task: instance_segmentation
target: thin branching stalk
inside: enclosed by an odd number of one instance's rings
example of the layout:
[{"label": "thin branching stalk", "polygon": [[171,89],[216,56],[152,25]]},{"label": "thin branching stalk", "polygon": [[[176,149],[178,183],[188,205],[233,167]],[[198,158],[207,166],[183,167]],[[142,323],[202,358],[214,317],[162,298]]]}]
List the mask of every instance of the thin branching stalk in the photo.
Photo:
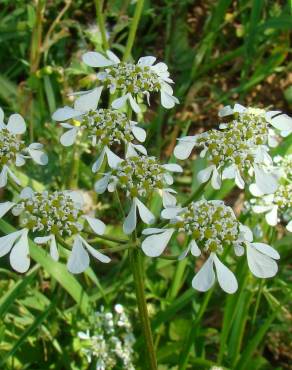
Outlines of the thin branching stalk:
[{"label": "thin branching stalk", "polygon": [[101,32],[102,44],[105,50],[109,50],[109,46],[107,38],[105,24],[103,12],[102,13],[103,1],[101,0],[95,0],[96,12],[97,16],[97,20],[100,32]]},{"label": "thin branching stalk", "polygon": [[145,293],[143,265],[142,260],[142,254],[140,250],[136,248],[130,248],[129,251],[129,258],[134,280],[136,295],[137,302],[142,331],[145,343],[145,358],[148,363],[148,368],[151,370],[157,370],[157,363],[154,346],[151,328],[148,312],[146,298]]},{"label": "thin branching stalk", "polygon": [[144,3],[144,0],[138,0],[136,6],[133,18],[131,24],[129,33],[125,50],[123,57],[123,61],[127,61],[129,59],[135,39],[136,34],[138,26],[141,16]]}]

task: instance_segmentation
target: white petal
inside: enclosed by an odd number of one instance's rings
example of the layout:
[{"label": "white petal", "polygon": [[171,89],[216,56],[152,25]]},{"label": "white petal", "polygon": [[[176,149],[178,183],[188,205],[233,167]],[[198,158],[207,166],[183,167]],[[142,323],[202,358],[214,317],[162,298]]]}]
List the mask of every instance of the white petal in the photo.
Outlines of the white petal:
[{"label": "white petal", "polygon": [[106,53],[110,60],[111,60],[116,64],[120,63],[120,59],[112,52],[113,51],[107,50]]},{"label": "white petal", "polygon": [[135,198],[135,201],[138,208],[139,214],[143,222],[147,224],[151,224],[155,221],[155,217],[151,211],[137,198]]},{"label": "white petal", "polygon": [[20,194],[20,198],[22,199],[26,199],[31,198],[34,194],[34,190],[33,192],[32,188],[28,187],[24,187],[26,188],[23,188]]},{"label": "white petal", "polygon": [[92,166],[92,171],[95,173],[100,169],[104,160],[105,154],[105,148],[103,148],[102,152],[101,152],[99,157],[97,159]]},{"label": "white petal", "polygon": [[212,187],[216,190],[220,189],[221,185],[221,178],[219,173],[216,167],[213,170],[213,171],[211,179],[211,183]]},{"label": "white petal", "polygon": [[30,264],[29,247],[28,240],[28,229],[23,229],[21,235],[20,239],[16,242],[11,251],[10,256],[10,263],[12,268],[17,271],[21,273],[22,273],[26,272],[29,268]]},{"label": "white petal", "polygon": [[277,224],[278,220],[278,206],[273,206],[271,211],[266,214],[265,216],[267,223],[271,226],[275,226]]},{"label": "white petal", "polygon": [[247,245],[247,259],[249,268],[252,273],[256,276],[260,278],[266,278],[275,276],[278,270],[278,267],[276,262],[271,258],[261,253],[255,248],[251,246]]},{"label": "white petal", "polygon": [[144,229],[142,232],[143,235],[146,235],[157,234],[161,233],[165,231],[165,229],[155,228],[146,228],[148,229]]},{"label": "white petal", "polygon": [[249,186],[249,190],[252,195],[255,196],[260,197],[258,196],[263,196],[264,194],[258,187],[256,184],[252,184]]},{"label": "white petal", "polygon": [[77,111],[67,106],[60,108],[52,115],[52,119],[56,121],[63,121],[74,118],[78,117],[84,113],[80,111]]},{"label": "white petal", "polygon": [[176,229],[167,229],[162,233],[158,234],[149,236],[143,241],[141,247],[145,254],[150,257],[156,257],[162,254],[165,249],[175,230]]},{"label": "white petal", "polygon": [[[20,181],[9,168],[8,166],[6,169],[7,170],[7,174],[13,179],[13,181],[19,185],[21,185],[21,182]],[[4,166],[2,167],[7,167],[5,166]]]},{"label": "white petal", "polygon": [[167,185],[172,185],[174,181],[172,175],[168,174],[170,173],[166,173],[163,175],[164,181],[165,181]]},{"label": "white petal", "polygon": [[70,197],[72,201],[73,201],[76,208],[81,209],[84,207],[84,203],[85,203],[83,195],[81,191],[79,190],[67,190],[69,191],[64,191],[66,195]]},{"label": "white petal", "polygon": [[245,183],[241,175],[239,170],[237,169],[236,168],[235,177],[235,182],[237,186],[241,189],[244,189],[245,185]]},{"label": "white petal", "polygon": [[87,220],[87,221],[94,232],[98,235],[103,235],[105,231],[106,227],[106,225],[100,220],[92,217],[86,216],[83,217]]},{"label": "white petal", "polygon": [[292,232],[292,220],[291,221],[290,220],[286,226],[286,229],[290,232]]},{"label": "white petal", "polygon": [[79,129],[78,127],[74,127],[63,134],[60,138],[60,142],[62,145],[67,147],[73,145],[76,139],[77,135],[79,131]]},{"label": "white petal", "polygon": [[231,115],[233,115],[233,110],[229,104],[228,106],[226,106],[220,109],[218,115],[219,117],[223,117]]},{"label": "white petal", "polygon": [[242,113],[246,111],[246,108],[240,104],[236,103],[234,106],[233,111],[235,112]]},{"label": "white petal", "polygon": [[215,167],[216,166],[212,165],[198,172],[197,178],[200,183],[204,183],[208,181]]},{"label": "white petal", "polygon": [[48,158],[47,154],[40,150],[36,150],[31,147],[32,143],[28,148],[28,151],[30,155],[34,162],[41,165],[46,165],[48,162]]},{"label": "white petal", "polygon": [[196,143],[195,141],[191,142],[192,141],[186,142],[188,141],[179,141],[179,142],[174,149],[174,155],[177,159],[181,159],[182,160],[187,159],[190,155]]},{"label": "white petal", "polygon": [[104,177],[97,181],[96,182],[94,186],[95,191],[99,194],[100,194],[104,193],[108,186],[110,177],[109,175],[105,175]]},{"label": "white petal", "polygon": [[161,215],[162,218],[167,219],[171,219],[175,218],[178,214],[179,213],[180,213],[182,209],[181,207],[177,207],[173,206],[174,207],[168,207],[162,210]]},{"label": "white petal", "polygon": [[211,254],[208,259],[197,273],[193,279],[192,282],[192,287],[197,290],[204,292],[208,290],[214,285],[215,279],[215,273],[213,267],[213,257]]},{"label": "white petal", "polygon": [[37,244],[45,244],[52,239],[52,235],[47,235],[49,236],[38,237],[34,238],[34,242]]},{"label": "white petal", "polygon": [[188,254],[190,250],[190,243],[187,248],[179,255],[178,260],[183,260]]},{"label": "white petal", "polygon": [[67,267],[70,272],[75,274],[80,273],[84,271],[88,268],[90,262],[88,253],[84,247],[83,248],[82,242],[79,236],[76,236],[74,242],[72,250],[67,263]]},{"label": "white petal", "polygon": [[85,112],[87,112],[91,110],[96,110],[101,94],[103,88],[101,87],[97,87],[89,92],[84,94],[77,98],[74,104],[74,108],[78,111]]},{"label": "white petal", "polygon": [[165,208],[174,207],[176,204],[176,197],[171,194],[167,191],[166,190],[162,190],[162,199],[163,205]]},{"label": "white petal", "polygon": [[253,248],[254,247],[260,252],[272,258],[277,260],[280,259],[280,255],[279,254],[275,249],[268,245],[264,243],[252,243]]},{"label": "white petal", "polygon": [[281,131],[288,131],[292,130],[292,118],[285,114],[282,114],[274,118],[272,118],[270,122],[271,122],[272,126]]},{"label": "white petal", "polygon": [[15,164],[17,167],[20,167],[24,165],[25,163],[25,159],[21,154],[17,153],[16,155],[16,159]]},{"label": "white petal", "polygon": [[52,235],[50,246],[50,254],[53,260],[57,261],[59,260],[59,256],[56,240],[54,235]]},{"label": "white petal", "polygon": [[277,190],[278,186],[278,182],[277,178],[274,174],[265,172],[260,168],[256,165],[254,166],[255,174],[255,178],[257,187],[261,192],[265,194],[269,194],[273,193]]},{"label": "white petal", "polygon": [[146,138],[146,131],[142,128],[135,126],[133,127],[132,128],[132,132],[136,139],[141,142],[144,142]]},{"label": "white petal", "polygon": [[79,236],[82,242],[85,246],[91,255],[100,261],[100,262],[104,263],[108,263],[112,260],[109,257],[101,253],[88,244],[86,240],[80,236]]},{"label": "white petal", "polygon": [[97,52],[86,52],[82,57],[83,62],[89,66],[94,67],[103,67],[110,66],[116,64],[115,62],[111,60],[106,58],[101,54]]},{"label": "white petal", "polygon": [[201,255],[201,251],[198,246],[195,240],[192,240],[189,245],[191,250],[191,254],[196,257],[200,256]]},{"label": "white petal", "polygon": [[234,251],[236,255],[237,256],[239,257],[243,255],[244,253],[244,247],[241,245],[235,245],[234,247]]},{"label": "white petal", "polygon": [[236,173],[237,169],[236,165],[231,165],[227,167],[222,171],[222,178],[225,179],[234,179],[236,177]]},{"label": "white petal", "polygon": [[240,223],[239,228],[241,233],[243,234],[244,240],[251,242],[253,241],[253,234],[250,228],[245,225],[241,224]]},{"label": "white petal", "polygon": [[141,111],[141,110],[135,99],[133,98],[131,94],[128,94],[129,102],[132,108],[135,113],[140,113]]},{"label": "white petal", "polygon": [[22,229],[21,231],[17,231],[4,236],[0,237],[0,258],[8,253],[9,253],[12,247],[16,241],[20,236],[22,233]]},{"label": "white petal", "polygon": [[230,294],[233,294],[238,288],[238,284],[235,276],[232,271],[227,268],[218,258],[214,253],[214,262],[216,270],[217,276],[218,281],[221,288],[226,292]]},{"label": "white petal", "polygon": [[14,202],[6,201],[8,202],[0,203],[0,218],[2,218],[15,204]]},{"label": "white petal", "polygon": [[0,188],[5,187],[7,184],[7,166],[3,166],[2,170],[0,174]]},{"label": "white petal", "polygon": [[123,230],[125,234],[130,234],[135,230],[137,221],[136,210],[137,205],[136,204],[135,200],[133,200],[130,210],[130,211],[125,220],[123,224]]},{"label": "white petal", "polygon": [[179,172],[177,173],[183,172],[183,170],[181,166],[180,165],[173,163],[169,163],[171,164],[166,164],[162,165],[163,168],[169,171],[174,172]]},{"label": "white petal", "polygon": [[152,56],[145,56],[147,57],[143,57],[139,58],[138,63],[139,64],[145,66],[152,66],[156,60],[156,57]]},{"label": "white petal", "polygon": [[118,165],[124,160],[122,159],[112,152],[109,148],[105,147],[105,152],[107,156],[109,166],[114,169],[118,167]]},{"label": "white petal", "polygon": [[2,108],[0,106],[0,124],[3,124],[4,122],[4,112]]},{"label": "white petal", "polygon": [[24,120],[22,116],[18,114],[12,114],[9,118],[7,126],[7,128],[11,133],[16,134],[23,134],[26,130],[26,125]]},{"label": "white petal", "polygon": [[111,105],[113,109],[119,109],[123,107],[126,103],[128,99],[128,95],[127,94],[123,96],[114,100]]},{"label": "white petal", "polygon": [[161,90],[161,103],[164,108],[169,109],[173,108],[175,105],[176,101],[175,97],[172,96],[165,92],[166,91]]}]

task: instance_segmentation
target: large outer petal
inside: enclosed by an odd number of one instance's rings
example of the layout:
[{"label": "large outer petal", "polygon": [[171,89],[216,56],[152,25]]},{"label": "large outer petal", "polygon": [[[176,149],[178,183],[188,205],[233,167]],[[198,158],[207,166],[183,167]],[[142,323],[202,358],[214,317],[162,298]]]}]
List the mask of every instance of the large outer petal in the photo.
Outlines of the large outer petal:
[{"label": "large outer petal", "polygon": [[192,287],[197,290],[204,292],[208,290],[214,285],[215,279],[215,273],[213,267],[213,255],[211,254],[207,260],[195,276],[192,281]]},{"label": "large outer petal", "polygon": [[150,257],[156,257],[162,254],[165,249],[175,230],[176,229],[166,229],[164,232],[146,237],[146,238],[142,243],[142,249],[145,254]]}]

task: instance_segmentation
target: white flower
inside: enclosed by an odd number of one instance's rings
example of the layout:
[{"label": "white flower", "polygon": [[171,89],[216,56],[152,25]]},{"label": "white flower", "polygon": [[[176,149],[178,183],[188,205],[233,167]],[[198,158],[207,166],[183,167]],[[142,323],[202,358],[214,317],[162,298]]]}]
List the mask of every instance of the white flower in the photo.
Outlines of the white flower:
[{"label": "white flower", "polygon": [[158,63],[154,65],[156,58],[152,56],[142,57],[139,59],[137,64],[122,62],[112,51],[107,51],[105,56],[97,52],[88,52],[84,54],[82,58],[84,63],[92,67],[101,68],[105,69],[96,75],[103,86],[107,87],[112,95],[116,91],[121,93],[121,97],[116,99],[112,103],[112,107],[116,109],[121,109],[128,101],[134,112],[139,113],[141,110],[136,99],[139,95],[142,96],[146,95],[149,104],[150,93],[155,92],[160,92],[162,106],[168,109],[173,108],[175,104],[179,103],[178,99],[173,96],[173,91],[170,85],[173,81],[169,77],[168,66],[164,63]]},{"label": "white flower", "polygon": [[15,166],[19,167],[25,164],[25,159],[30,158],[39,165],[46,165],[48,162],[48,157],[42,150],[42,144],[37,143],[33,143],[26,147],[24,142],[18,136],[26,132],[26,127],[25,122],[21,115],[17,114],[13,114],[9,117],[7,125],[4,122],[4,112],[0,107],[0,188],[6,186],[9,175],[13,181],[20,185],[20,180],[15,175],[11,169]]},{"label": "white flower", "polygon": [[163,203],[165,207],[175,205],[176,201],[175,197],[171,194],[176,192],[168,186],[173,184],[173,179],[169,172],[182,172],[181,166],[174,164],[170,164],[160,165],[154,157],[149,157],[145,156],[141,157],[136,156],[127,158],[123,161],[117,164],[116,168],[109,173],[105,174],[101,179],[96,182],[95,189],[98,194],[102,193],[107,189],[112,192],[119,188],[125,191],[127,196],[131,198],[131,205],[129,213],[124,222],[123,227],[125,234],[130,234],[136,228],[137,218],[137,209],[143,222],[147,224],[152,224],[155,218],[151,212],[142,202],[139,198],[145,198],[150,196],[153,191],[157,191],[162,197]]},{"label": "white flower", "polygon": [[256,213],[265,213],[265,218],[267,223],[271,226],[276,226],[279,220],[279,213],[282,217],[282,218],[288,221],[287,226],[286,225],[287,230],[292,232],[292,184],[288,183],[289,184],[281,184],[277,190],[274,194],[267,195],[260,198],[251,200],[252,204],[252,210]]},{"label": "white flower", "polygon": [[[251,231],[236,220],[233,210],[225,205],[223,201],[215,200],[209,201],[203,200],[193,203],[186,207],[175,206],[167,208],[162,211],[162,217],[171,220],[166,228],[153,228],[145,229],[143,233],[146,237],[142,243],[142,249],[147,256],[156,257],[162,254],[175,232],[184,233],[188,241],[187,248],[180,254],[179,259],[185,258],[190,252],[193,256],[197,257],[203,254],[207,254],[208,258],[200,270],[195,276],[192,282],[192,286],[199,291],[206,291],[212,287],[215,281],[215,270],[220,287],[228,293],[234,293],[238,287],[237,281],[233,273],[220,261],[218,257],[228,245],[233,246],[236,255],[239,256],[243,254],[246,247],[248,262],[252,273],[259,277],[267,277],[274,276],[277,270],[277,264],[270,257],[275,259],[280,258],[278,254],[273,248],[262,243],[252,243],[253,237]],[[266,271],[264,265],[271,266],[271,271],[268,267]]]},{"label": "white flower", "polygon": [[[255,108],[247,108],[239,104],[235,104],[233,108],[230,106],[226,106],[219,110],[219,117],[224,117],[232,115],[238,115],[243,116],[250,119],[252,123],[259,125],[268,124],[280,132],[281,136],[285,137],[289,135],[292,131],[292,118],[280,111],[267,111],[263,109]],[[274,134],[272,130],[269,134],[270,138],[270,143],[275,142],[273,138]]]},{"label": "white flower", "polygon": [[286,181],[288,180],[288,181],[292,182],[292,154],[289,154],[282,157],[279,155],[275,156],[274,158],[274,162],[276,165],[279,171],[280,175],[280,177]]},{"label": "white flower", "polygon": [[[124,144],[126,148],[126,156],[137,155],[137,152],[147,154],[146,149],[141,145],[132,143],[135,139],[140,142],[144,142],[146,138],[146,134],[145,130],[137,126],[137,122],[128,119],[126,114],[112,109],[97,109],[97,105],[101,92],[101,88],[96,88],[86,95],[81,95],[75,102],[74,109],[67,107],[58,109],[53,115],[53,119],[60,121],[73,120],[73,124],[66,122],[61,124],[67,131],[61,136],[60,141],[62,145],[67,146],[73,145],[78,135],[82,135],[82,143],[86,137],[91,141],[92,146],[96,146],[99,152],[99,156],[94,163],[92,168],[95,173],[99,170],[106,156],[108,163],[111,168],[115,168],[122,159],[115,154],[110,148],[113,146]],[[82,111],[82,104],[88,97],[89,103],[87,102],[84,109]]]},{"label": "white flower", "polygon": [[12,268],[19,272],[26,272],[30,264],[28,234],[30,231],[40,235],[34,238],[36,244],[50,244],[50,255],[55,260],[59,260],[59,255],[57,244],[58,237],[73,237],[73,248],[67,264],[69,271],[73,273],[79,273],[84,271],[89,265],[89,254],[104,263],[108,263],[110,259],[93,248],[87,242],[80,234],[83,228],[83,224],[79,222],[82,219],[86,221],[94,232],[98,235],[102,235],[105,230],[105,226],[103,222],[98,219],[85,215],[82,211],[83,201],[80,193],[72,191],[62,191],[37,193],[30,188],[24,188],[21,193],[19,202],[5,202],[0,204],[0,217],[3,217],[10,209],[15,216],[20,216],[20,221],[22,229],[7,235],[0,238],[0,257],[10,253],[10,261]]},{"label": "white flower", "polygon": [[179,159],[186,159],[191,153],[194,147],[202,148],[200,153],[200,157],[207,157],[209,165],[198,173],[197,177],[200,183],[204,183],[211,179],[211,184],[214,189],[219,189],[223,179],[234,179],[237,186],[242,189],[245,187],[245,181],[251,181],[254,176],[257,187],[265,194],[274,192],[277,188],[278,184],[278,177],[275,169],[271,166],[272,160],[268,153],[267,147],[260,142],[258,144],[255,135],[245,131],[240,125],[235,125],[227,130],[221,131],[214,129],[194,136],[190,136],[179,139],[179,142],[174,150],[174,155]]}]

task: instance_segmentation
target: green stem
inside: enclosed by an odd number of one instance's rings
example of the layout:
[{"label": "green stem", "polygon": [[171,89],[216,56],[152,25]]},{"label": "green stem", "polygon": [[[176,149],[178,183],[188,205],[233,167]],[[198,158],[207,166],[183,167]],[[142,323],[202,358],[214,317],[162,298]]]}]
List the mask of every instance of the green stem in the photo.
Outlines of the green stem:
[{"label": "green stem", "polygon": [[142,331],[145,343],[145,358],[148,362],[148,369],[153,370],[157,370],[157,363],[153,341],[149,317],[148,315],[147,304],[145,294],[144,278],[142,259],[142,255],[140,251],[136,248],[130,248],[129,251],[129,257],[133,275],[136,293],[137,304],[141,323]]},{"label": "green stem", "polygon": [[107,41],[106,32],[104,18],[102,10],[103,1],[101,0],[95,0],[96,11],[97,15],[97,20],[99,28],[101,33],[102,43],[105,50],[108,50],[109,48],[108,39]]},{"label": "green stem", "polygon": [[203,193],[208,183],[209,182],[204,182],[206,183],[202,183],[190,196],[182,205],[184,207],[191,203],[193,201],[198,199]]},{"label": "green stem", "polygon": [[129,240],[125,239],[121,239],[105,235],[99,235],[94,238],[89,240],[89,242],[93,243],[99,241],[101,239],[109,241],[120,244],[125,244],[129,242]]},{"label": "green stem", "polygon": [[144,3],[144,0],[138,0],[136,6],[133,19],[132,20],[130,29],[128,37],[126,46],[123,57],[123,61],[127,61],[129,59],[135,39],[137,29],[140,19]]}]

